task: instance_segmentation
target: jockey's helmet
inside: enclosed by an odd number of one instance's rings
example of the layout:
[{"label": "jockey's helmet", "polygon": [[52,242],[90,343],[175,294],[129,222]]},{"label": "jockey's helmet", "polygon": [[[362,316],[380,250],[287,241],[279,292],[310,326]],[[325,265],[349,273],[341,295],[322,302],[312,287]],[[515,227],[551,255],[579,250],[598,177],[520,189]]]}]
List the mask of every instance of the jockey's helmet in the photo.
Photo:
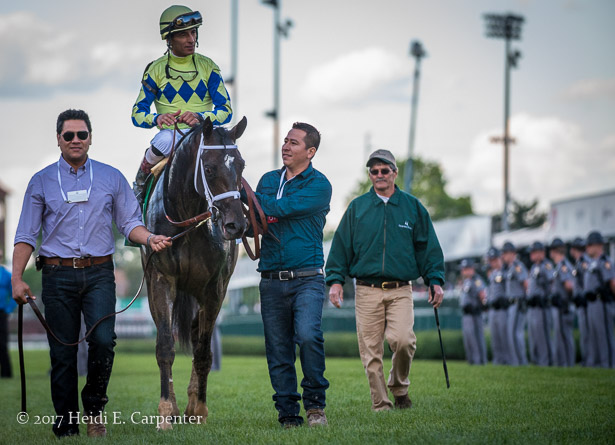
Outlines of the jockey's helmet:
[{"label": "jockey's helmet", "polygon": [[177,32],[199,27],[202,23],[202,17],[199,11],[193,11],[188,7],[180,5],[173,5],[164,10],[160,18],[160,31],[161,37],[164,41],[170,34]]}]

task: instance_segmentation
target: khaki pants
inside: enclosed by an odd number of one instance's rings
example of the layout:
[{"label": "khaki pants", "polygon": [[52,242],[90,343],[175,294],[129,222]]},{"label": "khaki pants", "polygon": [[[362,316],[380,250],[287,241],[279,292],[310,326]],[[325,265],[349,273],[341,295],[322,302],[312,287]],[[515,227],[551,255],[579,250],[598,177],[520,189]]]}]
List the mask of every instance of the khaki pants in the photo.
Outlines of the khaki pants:
[{"label": "khaki pants", "polygon": [[[416,337],[413,331],[414,318],[412,294],[412,286],[406,286],[397,289],[385,290],[363,286],[356,286],[355,300],[356,322],[360,355],[369,383],[372,402],[372,409],[376,411],[388,409],[394,407],[387,395],[387,386],[391,391],[394,396],[402,396],[408,393],[409,382],[408,378],[412,359],[416,349]],[[385,383],[383,371],[383,355],[384,339],[385,337],[393,352],[391,368],[387,385]]]}]

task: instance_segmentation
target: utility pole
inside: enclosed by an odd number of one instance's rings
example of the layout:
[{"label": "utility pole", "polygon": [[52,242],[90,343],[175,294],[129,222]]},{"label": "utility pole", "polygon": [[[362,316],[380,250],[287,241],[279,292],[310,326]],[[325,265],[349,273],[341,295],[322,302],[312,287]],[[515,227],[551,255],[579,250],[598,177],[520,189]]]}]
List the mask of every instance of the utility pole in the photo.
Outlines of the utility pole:
[{"label": "utility pole", "polygon": [[411,187],[413,176],[413,162],[414,144],[416,124],[419,91],[420,69],[420,63],[422,58],[426,56],[426,53],[420,41],[415,40],[411,42],[410,49],[410,55],[416,59],[415,65],[412,96],[411,101],[410,134],[409,132],[408,156],[405,169],[404,178],[404,188],[406,192],[411,193]]},{"label": "utility pole", "polygon": [[[524,21],[522,16],[514,15],[509,13],[504,15],[494,14],[485,14],[484,16],[487,22],[487,37],[500,38],[505,38],[505,80],[504,103],[504,135],[502,140],[504,147],[504,170],[503,174],[504,188],[504,205],[502,217],[502,227],[503,231],[508,231],[509,227],[508,223],[509,203],[510,199],[509,186],[509,144],[514,141],[509,134],[510,92],[510,68],[517,68],[517,62],[521,55],[520,51],[516,50],[511,50],[510,44],[511,40],[519,40],[521,35],[521,27]],[[499,142],[500,138],[492,138],[492,142]]]},{"label": "utility pole", "polygon": [[289,33],[289,29],[293,26],[293,22],[287,18],[283,24],[280,20],[280,7],[279,0],[262,0],[263,4],[272,6],[274,9],[274,58],[273,81],[273,109],[265,113],[267,117],[271,117],[274,121],[273,130],[273,169],[278,168],[279,154],[280,149],[279,142],[279,125],[280,103],[280,36],[287,38]]}]

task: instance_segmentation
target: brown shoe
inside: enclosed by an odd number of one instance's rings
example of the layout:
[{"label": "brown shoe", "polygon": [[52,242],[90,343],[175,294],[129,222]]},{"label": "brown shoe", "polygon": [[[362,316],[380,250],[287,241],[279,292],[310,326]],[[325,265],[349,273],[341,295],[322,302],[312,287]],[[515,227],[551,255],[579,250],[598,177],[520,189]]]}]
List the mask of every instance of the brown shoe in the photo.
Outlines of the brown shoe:
[{"label": "brown shoe", "polygon": [[325,414],[323,409],[310,409],[306,412],[309,427],[320,426],[327,426],[328,422]]},{"label": "brown shoe", "polygon": [[395,396],[395,408],[398,409],[408,409],[412,407],[412,403],[408,395],[406,394],[402,396]]},{"label": "brown shoe", "polygon": [[93,418],[88,420],[87,425],[87,437],[104,437],[108,434],[105,426],[100,420],[102,419],[97,419]]}]

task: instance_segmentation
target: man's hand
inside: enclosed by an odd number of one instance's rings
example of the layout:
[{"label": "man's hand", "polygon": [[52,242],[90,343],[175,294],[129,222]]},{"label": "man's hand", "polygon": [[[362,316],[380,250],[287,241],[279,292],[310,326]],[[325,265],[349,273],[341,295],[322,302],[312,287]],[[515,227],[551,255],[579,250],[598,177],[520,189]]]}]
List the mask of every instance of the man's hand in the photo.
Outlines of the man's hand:
[{"label": "man's hand", "polygon": [[171,246],[172,242],[171,238],[163,235],[153,235],[149,240],[149,245],[154,252],[159,252]]},{"label": "man's hand", "polygon": [[442,289],[440,285],[434,284],[436,285],[430,285],[430,289],[428,302],[433,305],[434,308],[438,308],[441,304],[443,300],[443,296],[444,294]]},{"label": "man's hand", "polygon": [[188,111],[184,113],[178,118],[178,123],[184,123],[192,127],[198,124],[199,123],[198,114],[194,112]]},{"label": "man's hand", "polygon": [[156,123],[157,127],[161,129],[165,126],[173,126],[175,123],[180,118],[178,118],[181,112],[181,110],[179,110],[174,113],[169,113],[159,114],[156,118]]},{"label": "man's hand", "polygon": [[343,301],[343,288],[341,284],[337,283],[336,283],[331,286],[329,293],[329,297],[330,301],[335,307],[340,308]]},{"label": "man's hand", "polygon": [[479,292],[479,297],[482,304],[485,305],[487,304],[487,294],[485,290],[483,290]]},{"label": "man's hand", "polygon": [[12,277],[11,281],[12,289],[12,298],[20,305],[28,303],[26,296],[28,296],[33,300],[37,299],[32,293],[29,285],[20,278]]}]

